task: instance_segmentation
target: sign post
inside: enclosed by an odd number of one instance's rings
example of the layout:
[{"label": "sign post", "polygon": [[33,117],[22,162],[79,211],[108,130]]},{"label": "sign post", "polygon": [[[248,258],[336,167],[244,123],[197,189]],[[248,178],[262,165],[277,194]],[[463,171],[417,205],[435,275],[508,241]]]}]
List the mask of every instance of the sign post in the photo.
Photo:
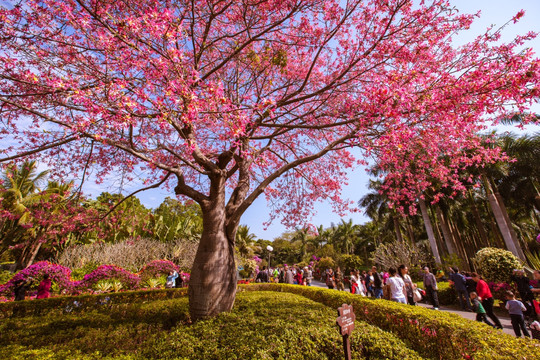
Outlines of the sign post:
[{"label": "sign post", "polygon": [[353,311],[352,305],[344,304],[338,308],[338,317],[336,322],[339,327],[341,335],[343,336],[343,343],[345,355],[345,360],[351,360],[351,355],[350,342],[349,337],[354,329],[354,322],[356,317]]}]

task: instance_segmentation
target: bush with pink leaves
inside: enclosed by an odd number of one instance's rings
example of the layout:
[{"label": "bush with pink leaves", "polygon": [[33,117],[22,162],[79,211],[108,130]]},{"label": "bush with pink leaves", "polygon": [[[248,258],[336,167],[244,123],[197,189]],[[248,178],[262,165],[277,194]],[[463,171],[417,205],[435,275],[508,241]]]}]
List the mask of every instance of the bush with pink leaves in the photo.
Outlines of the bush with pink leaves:
[{"label": "bush with pink leaves", "polygon": [[8,296],[13,296],[14,285],[19,280],[32,281],[32,288],[37,288],[44,275],[48,274],[52,283],[57,285],[60,291],[70,293],[73,291],[74,285],[70,277],[72,272],[69,268],[46,261],[40,261],[19,272],[10,280],[5,284],[0,286],[0,294]]},{"label": "bush with pink leaves", "polygon": [[77,288],[82,289],[87,288],[91,288],[97,283],[102,280],[108,280],[113,279],[117,280],[121,282],[124,288],[129,289],[136,289],[140,283],[140,279],[138,275],[132,273],[120,267],[113,265],[102,265],[90,273],[84,276],[83,280],[77,283]]},{"label": "bush with pink leaves", "polygon": [[139,273],[140,278],[144,281],[153,278],[157,278],[161,276],[167,276],[172,271],[179,272],[179,267],[171,261],[167,260],[154,260],[149,263],[145,266],[142,269]]}]

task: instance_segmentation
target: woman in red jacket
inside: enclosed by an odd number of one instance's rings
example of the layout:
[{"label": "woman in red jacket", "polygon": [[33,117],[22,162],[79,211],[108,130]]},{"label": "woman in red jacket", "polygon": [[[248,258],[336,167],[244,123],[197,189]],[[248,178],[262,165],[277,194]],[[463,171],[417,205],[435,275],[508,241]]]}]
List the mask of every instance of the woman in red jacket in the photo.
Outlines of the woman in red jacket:
[{"label": "woman in red jacket", "polygon": [[478,295],[481,299],[482,305],[486,311],[486,315],[490,317],[494,321],[495,325],[498,329],[502,329],[502,325],[500,321],[497,317],[493,312],[493,308],[494,300],[491,292],[487,283],[483,280],[481,278],[478,273],[473,273],[471,277],[477,283],[476,287],[476,291]]},{"label": "woman in red jacket", "polygon": [[50,295],[51,281],[48,274],[43,275],[43,279],[40,283],[38,287],[37,295],[36,299],[48,298]]}]

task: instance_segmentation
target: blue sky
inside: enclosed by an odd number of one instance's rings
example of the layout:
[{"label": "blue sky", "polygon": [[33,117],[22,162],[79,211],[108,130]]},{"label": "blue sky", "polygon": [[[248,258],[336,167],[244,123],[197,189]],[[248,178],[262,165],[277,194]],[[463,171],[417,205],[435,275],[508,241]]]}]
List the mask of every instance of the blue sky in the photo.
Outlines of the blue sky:
[{"label": "blue sky", "polygon": [[[469,31],[455,40],[457,44],[466,42],[483,32],[489,26],[493,24],[498,26],[502,25],[512,18],[519,10],[524,9],[527,14],[516,24],[510,24],[503,33],[503,41],[508,41],[518,34],[524,34],[529,31],[540,32],[540,0],[515,0],[511,1],[489,0],[451,0],[452,4],[463,13],[476,13],[479,9],[482,13],[479,20],[478,18]],[[276,220],[265,230],[263,223],[269,219],[269,210],[263,195],[247,210],[242,219],[241,223],[250,227],[251,232],[259,238],[271,240],[288,230]],[[343,196],[356,202],[368,191],[367,186],[369,178],[362,167],[350,172],[349,185],[343,188]],[[306,222],[327,227],[334,223],[339,223],[341,219],[338,215],[333,213],[331,206],[327,203],[320,203],[316,208],[316,212],[311,220],[306,218]],[[167,196],[174,196],[171,192],[161,189],[147,192],[137,195],[147,207],[156,207]],[[107,190],[101,185],[86,183],[85,192],[96,196],[103,191],[115,191],[114,186]],[[347,221],[350,217],[356,223],[360,224],[369,220],[361,213],[355,213],[343,219]],[[528,44],[540,55],[540,40],[538,38]],[[539,131],[540,127],[529,127],[527,131]],[[538,107],[535,111],[540,111]]]}]

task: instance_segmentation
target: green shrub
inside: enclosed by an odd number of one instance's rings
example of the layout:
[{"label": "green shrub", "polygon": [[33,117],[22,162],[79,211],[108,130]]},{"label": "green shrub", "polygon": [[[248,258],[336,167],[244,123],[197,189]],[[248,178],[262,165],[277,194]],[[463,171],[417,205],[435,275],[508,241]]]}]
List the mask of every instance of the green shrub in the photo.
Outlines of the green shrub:
[{"label": "green shrub", "polygon": [[343,255],[339,260],[339,264],[342,270],[346,272],[347,274],[352,270],[356,269],[360,269],[363,264],[363,260],[357,255]]},{"label": "green shrub", "polygon": [[343,292],[318,288],[281,284],[254,284],[241,286],[242,290],[257,291],[263,290],[288,292],[298,294],[336,309],[344,303],[352,304],[358,321],[364,321],[381,329],[390,332],[419,353],[422,357],[441,359],[459,359],[464,358],[487,359],[518,359],[527,360],[540,359],[540,348],[535,340],[527,339],[517,339],[490,327],[485,324],[465,319],[455,314],[443,312],[434,312],[429,309],[415,307],[384,300],[377,300]]},{"label": "green shrub", "polygon": [[11,280],[11,278],[16,274],[6,270],[0,270],[0,284],[4,284]]},{"label": "green shrub", "polygon": [[523,265],[519,259],[509,251],[496,248],[483,248],[477,252],[474,261],[479,272],[487,281],[491,281],[497,283],[511,283],[510,278],[514,269],[518,269],[523,267]]},{"label": "green shrub", "polygon": [[[336,316],[335,309],[294,294],[263,292],[239,293],[233,311],[190,325],[187,298],[154,301],[150,303],[127,303],[104,312],[95,310],[81,313],[58,316],[49,314],[38,319],[30,317],[9,319],[0,324],[0,331],[7,336],[0,338],[0,358],[19,359],[35,358],[74,359],[296,359],[309,359],[318,360],[343,358],[342,340],[335,324]],[[405,343],[390,334],[359,320],[351,337],[353,359],[423,359],[413,350],[409,349]]]},{"label": "green shrub", "polygon": [[184,297],[187,293],[187,288],[181,288],[179,289],[170,289],[131,291],[93,295],[65,296],[42,299],[0,303],[0,318],[19,317],[29,316],[54,315],[60,316],[64,314],[79,313],[96,310],[101,311],[108,311],[117,307],[126,304],[154,301]]}]

